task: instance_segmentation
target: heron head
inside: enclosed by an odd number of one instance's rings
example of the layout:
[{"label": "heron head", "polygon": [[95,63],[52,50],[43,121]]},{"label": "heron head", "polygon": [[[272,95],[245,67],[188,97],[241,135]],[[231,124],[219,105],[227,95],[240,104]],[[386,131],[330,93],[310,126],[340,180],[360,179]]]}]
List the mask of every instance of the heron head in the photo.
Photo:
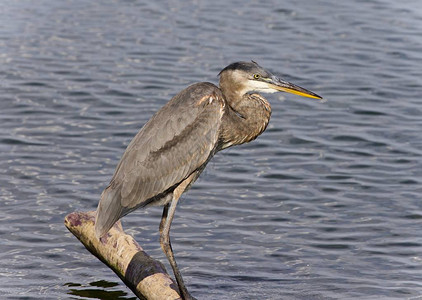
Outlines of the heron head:
[{"label": "heron head", "polygon": [[241,96],[247,93],[255,92],[272,93],[282,91],[295,94],[306,97],[318,99],[323,99],[320,96],[312,92],[301,87],[283,80],[277,77],[257,64],[257,63],[253,61],[251,62],[238,62],[230,64],[219,73],[220,79],[220,86],[224,93],[235,93]]}]

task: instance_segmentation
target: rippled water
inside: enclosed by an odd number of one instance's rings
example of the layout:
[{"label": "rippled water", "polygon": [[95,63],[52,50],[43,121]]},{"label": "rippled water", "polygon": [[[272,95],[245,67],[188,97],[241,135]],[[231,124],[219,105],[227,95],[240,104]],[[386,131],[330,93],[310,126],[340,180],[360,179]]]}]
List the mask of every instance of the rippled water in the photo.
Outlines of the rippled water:
[{"label": "rippled water", "polygon": [[[274,1],[187,1],[182,4],[176,1],[10,1],[0,3],[0,293],[8,299],[134,299],[133,295],[112,272],[85,250],[63,225],[63,218],[69,211],[94,209],[128,142],[155,111],[188,84],[199,81],[216,81],[219,70],[231,62],[253,59],[286,79],[315,91],[328,99],[326,103],[284,94],[267,96],[273,107],[272,120],[266,132],[255,142],[217,154],[179,207],[172,229],[173,246],[190,292],[199,299],[422,299],[422,35],[422,6],[420,1],[312,1],[284,2]],[[124,226],[150,254],[167,264],[158,243],[158,227],[161,208],[135,212],[123,219]]]}]

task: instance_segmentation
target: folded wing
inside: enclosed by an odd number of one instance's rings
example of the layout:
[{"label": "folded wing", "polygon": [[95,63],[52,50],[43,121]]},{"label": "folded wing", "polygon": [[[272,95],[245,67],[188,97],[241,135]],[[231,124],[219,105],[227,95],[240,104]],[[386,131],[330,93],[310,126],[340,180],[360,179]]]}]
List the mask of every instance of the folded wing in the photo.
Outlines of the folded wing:
[{"label": "folded wing", "polygon": [[187,88],[174,97],[149,120],[129,144],[118,165],[109,186],[104,190],[97,210],[96,225],[96,233],[98,237],[104,235],[118,219],[138,207],[153,204],[169,194],[176,186],[194,172],[203,168],[214,153],[217,145],[220,126],[224,110],[224,101],[218,88],[210,83],[198,83]]}]

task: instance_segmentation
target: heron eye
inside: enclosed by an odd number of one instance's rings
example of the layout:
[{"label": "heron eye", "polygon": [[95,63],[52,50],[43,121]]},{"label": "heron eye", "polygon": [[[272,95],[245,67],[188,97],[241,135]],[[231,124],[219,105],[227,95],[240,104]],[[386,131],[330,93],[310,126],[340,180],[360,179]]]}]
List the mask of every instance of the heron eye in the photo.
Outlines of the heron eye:
[{"label": "heron eye", "polygon": [[261,76],[258,74],[254,74],[253,77],[255,79],[260,79]]}]

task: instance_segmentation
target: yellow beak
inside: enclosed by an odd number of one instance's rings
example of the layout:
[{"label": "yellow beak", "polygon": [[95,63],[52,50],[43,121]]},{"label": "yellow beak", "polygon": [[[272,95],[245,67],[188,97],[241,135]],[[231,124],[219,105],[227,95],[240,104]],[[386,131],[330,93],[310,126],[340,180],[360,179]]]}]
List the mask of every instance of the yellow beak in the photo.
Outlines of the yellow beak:
[{"label": "yellow beak", "polygon": [[289,93],[295,94],[300,96],[312,98],[317,99],[322,99],[322,97],[306,89],[296,85],[280,79],[274,76],[273,75],[270,82],[268,82],[271,88],[272,88],[278,91],[283,91]]}]

